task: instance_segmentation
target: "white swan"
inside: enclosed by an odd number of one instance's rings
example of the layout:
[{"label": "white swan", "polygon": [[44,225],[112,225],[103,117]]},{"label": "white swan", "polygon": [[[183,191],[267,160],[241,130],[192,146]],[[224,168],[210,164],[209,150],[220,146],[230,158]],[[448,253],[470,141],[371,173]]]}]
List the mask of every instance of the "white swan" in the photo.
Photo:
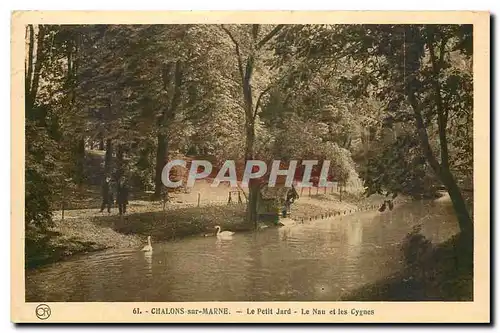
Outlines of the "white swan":
[{"label": "white swan", "polygon": [[215,229],[217,229],[216,236],[219,238],[230,238],[234,233],[235,232],[227,231],[222,231],[221,233],[221,227],[219,226],[215,226]]},{"label": "white swan", "polygon": [[148,236],[147,241],[148,239],[148,244],[143,247],[142,251],[145,252],[152,252],[153,248],[152,250],[151,240],[151,236]]}]

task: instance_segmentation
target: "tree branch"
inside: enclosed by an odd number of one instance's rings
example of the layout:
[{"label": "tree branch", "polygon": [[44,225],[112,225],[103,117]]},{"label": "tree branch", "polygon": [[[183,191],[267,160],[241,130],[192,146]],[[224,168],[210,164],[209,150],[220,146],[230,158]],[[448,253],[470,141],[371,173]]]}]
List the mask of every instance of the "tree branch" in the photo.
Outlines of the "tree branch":
[{"label": "tree branch", "polygon": [[170,121],[175,118],[175,114],[179,105],[181,101],[181,89],[183,76],[182,65],[181,61],[177,60],[175,64],[174,77],[174,90],[173,94],[168,111],[164,120]]},{"label": "tree branch", "polygon": [[253,118],[254,119],[255,119],[261,102],[262,97],[272,88],[283,82],[288,77],[285,75],[283,75],[279,80],[271,84],[265,89],[261,92],[257,100],[257,104],[256,102]]},{"label": "tree branch", "polygon": [[237,41],[228,29],[222,25],[221,24],[221,29],[227,34],[233,43],[235,47],[235,51],[237,56],[238,66],[239,71],[242,81],[244,78],[244,73],[243,69],[241,53],[240,54],[239,44]]},{"label": "tree branch", "polygon": [[447,40],[442,37],[440,48],[439,65],[441,66],[443,65],[444,57],[444,53],[446,45]]},{"label": "tree branch", "polygon": [[260,27],[260,25],[258,24],[253,24],[252,27],[252,34],[254,41],[256,41],[259,33]]},{"label": "tree branch", "polygon": [[[447,40],[442,37],[440,48],[439,65],[439,69],[443,68],[444,60],[445,49]],[[448,111],[447,107],[444,107],[444,112],[445,120],[446,124],[448,120]]]},{"label": "tree branch", "polygon": [[256,48],[259,49],[263,46],[281,30],[284,26],[285,25],[282,24],[278,25],[270,32],[257,44]]},{"label": "tree branch", "polygon": [[25,76],[25,92],[26,96],[25,97],[27,101],[31,101],[31,89],[33,70],[34,48],[34,29],[32,24],[31,23],[28,27],[29,40],[28,61],[28,65],[27,70]]},{"label": "tree branch", "polygon": [[436,105],[438,116],[438,123],[440,143],[441,153],[441,161],[444,168],[449,168],[449,157],[447,143],[447,137],[446,133],[447,123],[447,116],[442,103],[441,90],[439,79],[439,74],[440,70],[439,65],[437,62],[434,47],[434,40],[432,32],[428,34],[428,42],[430,57],[431,62],[433,71],[432,76],[432,81],[433,87],[435,91],[435,97]]},{"label": "tree branch", "polygon": [[257,113],[260,106],[261,100],[264,94],[265,95],[273,86],[274,85],[269,85],[266,89],[262,91],[259,95],[256,103],[254,112],[253,117],[254,121],[256,119]]},{"label": "tree branch", "polygon": [[244,76],[242,79],[242,87],[245,103],[245,107],[244,107],[246,115],[249,119],[254,120],[253,115],[253,98],[252,93],[251,78],[253,71],[254,59],[252,54],[247,60]]},{"label": "tree branch", "polygon": [[40,25],[38,29],[36,57],[34,67],[33,79],[31,83],[30,92],[28,103],[29,107],[33,107],[36,100],[41,72],[42,67],[44,58],[44,47],[43,42],[45,35],[45,29],[43,25]]},{"label": "tree branch", "polygon": [[249,83],[251,79],[252,73],[253,75],[254,61],[254,57],[252,54],[248,59],[245,68],[245,73],[243,79],[245,82]]},{"label": "tree branch", "polygon": [[441,175],[441,166],[434,155],[431,148],[427,131],[423,121],[422,114],[420,110],[419,104],[413,92],[408,95],[408,99],[411,106],[414,112],[420,144],[423,151],[424,155],[432,168],[437,175]]}]

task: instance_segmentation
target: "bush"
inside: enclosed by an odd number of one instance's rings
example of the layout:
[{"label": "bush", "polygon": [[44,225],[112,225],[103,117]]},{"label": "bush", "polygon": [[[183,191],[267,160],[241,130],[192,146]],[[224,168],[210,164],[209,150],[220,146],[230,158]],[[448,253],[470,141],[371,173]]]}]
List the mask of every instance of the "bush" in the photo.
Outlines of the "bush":
[{"label": "bush", "polygon": [[425,259],[432,249],[432,244],[425,236],[421,234],[421,226],[419,225],[414,227],[412,231],[408,233],[404,240],[401,248],[406,265],[411,268],[423,268],[424,263]]}]

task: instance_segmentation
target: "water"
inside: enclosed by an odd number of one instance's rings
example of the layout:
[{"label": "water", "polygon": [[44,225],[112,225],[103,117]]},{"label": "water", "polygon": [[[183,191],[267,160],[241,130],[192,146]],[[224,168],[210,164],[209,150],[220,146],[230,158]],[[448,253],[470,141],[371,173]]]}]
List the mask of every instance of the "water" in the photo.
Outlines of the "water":
[{"label": "water", "polygon": [[175,242],[153,244],[153,254],[149,255],[136,250],[106,251],[51,265],[27,272],[26,283],[26,300],[30,302],[83,301],[267,301],[275,300],[310,301],[336,301],[346,292],[389,275],[402,268],[400,242],[415,224],[422,224],[424,234],[436,243],[446,240],[459,230],[450,204],[446,201],[412,203],[398,206],[391,212],[372,211],[279,228],[268,228],[256,233],[236,233],[231,240],[220,241],[213,237],[194,237]]}]

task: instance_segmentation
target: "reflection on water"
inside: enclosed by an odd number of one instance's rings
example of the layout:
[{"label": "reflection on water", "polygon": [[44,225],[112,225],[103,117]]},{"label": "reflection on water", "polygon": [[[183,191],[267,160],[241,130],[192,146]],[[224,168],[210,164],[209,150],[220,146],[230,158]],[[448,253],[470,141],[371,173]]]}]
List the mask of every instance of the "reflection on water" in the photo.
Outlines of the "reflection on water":
[{"label": "reflection on water", "polygon": [[144,252],[144,257],[146,264],[146,271],[148,276],[152,276],[152,269],[153,259],[152,252]]},{"label": "reflection on water", "polygon": [[192,238],[179,241],[153,245],[154,253],[144,253],[136,250],[120,251],[107,251],[83,257],[77,260],[63,262],[26,272],[27,301],[247,301],[294,300],[337,300],[343,293],[391,274],[401,267],[399,244],[414,224],[423,224],[422,232],[434,242],[442,242],[458,231],[456,222],[451,206],[446,202],[424,202],[397,206],[394,210],[381,213],[373,211],[286,226],[278,229],[268,228],[256,233],[236,233],[231,240],[221,240],[214,237]]}]

